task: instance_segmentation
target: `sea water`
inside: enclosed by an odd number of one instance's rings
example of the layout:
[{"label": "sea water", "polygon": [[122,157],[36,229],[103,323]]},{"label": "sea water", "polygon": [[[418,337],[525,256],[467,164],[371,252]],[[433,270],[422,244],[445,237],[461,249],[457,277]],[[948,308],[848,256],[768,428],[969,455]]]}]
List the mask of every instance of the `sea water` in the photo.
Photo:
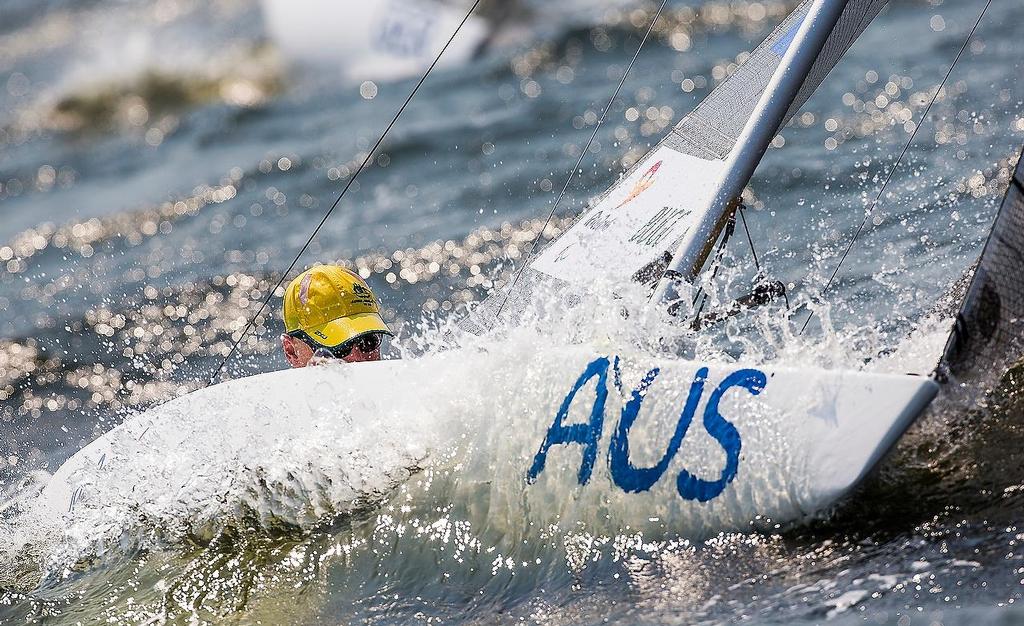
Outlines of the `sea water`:
[{"label": "sea water", "polygon": [[[368,432],[344,422],[345,409],[359,398],[337,398],[339,419],[319,433],[286,433],[273,451],[241,444],[230,457],[221,444],[235,436],[198,414],[182,448],[142,450],[135,471],[112,477],[82,520],[40,515],[33,498],[63,460],[135,412],[203,385],[413,85],[411,81],[346,83],[330,68],[295,68],[273,47],[256,3],[167,1],[126,4],[30,3],[7,0],[0,11],[0,207],[0,462],[0,622],[20,622],[511,623],[819,622],[966,623],[1014,616],[1021,587],[1019,417],[1011,376],[1005,389],[981,411],[940,403],[902,441],[873,478],[835,511],[799,526],[774,527],[768,520],[738,534],[693,533],[669,520],[612,528],[592,509],[543,528],[516,516],[517,483],[453,480],[497,472],[514,448],[501,428],[532,416],[473,413],[462,439],[431,440],[440,427],[407,419]],[[937,356],[949,310],[935,307],[978,255],[1023,136],[1015,6],[994,5],[829,291],[820,291],[982,5],[978,3],[907,2],[888,7],[773,145],[750,187],[748,222],[764,271],[785,283],[798,312],[787,322],[780,304],[715,329],[685,348],[698,358],[926,374]],[[369,279],[399,335],[391,355],[409,358],[440,349],[447,326],[473,302],[507,281],[534,245],[556,234],[570,214],[611,182],[732,69],[791,6],[742,2],[674,5],[640,58],[555,219],[542,231],[546,213],[637,45],[653,5],[572,3],[552,17],[543,3],[528,3],[512,37],[474,61],[432,75],[367,170],[299,262],[348,261]],[[591,309],[476,344],[495,358],[529,360],[532,349],[575,341],[658,353],[687,334],[639,307],[624,321],[620,301],[598,300]],[[226,368],[231,377],[283,368],[277,298]],[[431,380],[451,395],[494,400],[518,390],[454,363]],[[711,292],[713,305],[745,292],[755,270],[741,229]],[[219,482],[239,465],[256,467],[228,486]],[[796,333],[809,307],[817,316],[806,337]],[[177,472],[191,477],[185,490],[167,489]],[[553,408],[538,401],[535,418],[549,422]]]}]

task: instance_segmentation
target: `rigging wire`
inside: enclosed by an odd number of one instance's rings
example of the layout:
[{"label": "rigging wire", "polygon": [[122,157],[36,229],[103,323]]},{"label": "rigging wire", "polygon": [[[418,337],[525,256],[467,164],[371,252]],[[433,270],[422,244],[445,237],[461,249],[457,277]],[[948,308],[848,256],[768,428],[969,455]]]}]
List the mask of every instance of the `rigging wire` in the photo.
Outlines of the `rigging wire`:
[{"label": "rigging wire", "polygon": [[[975,23],[935,91],[905,146],[891,168],[865,214],[860,225],[854,234],[842,255],[836,267],[820,293],[824,294],[832,284],[852,248],[866,226],[866,222],[877,205],[898,166],[912,144],[919,130],[927,121],[927,117],[938,96],[974,35],[993,0],[987,0]],[[800,329],[800,335],[804,332],[809,323],[814,316],[814,310],[812,309]]]},{"label": "rigging wire", "polygon": [[744,205],[741,202],[738,207],[738,211],[740,215],[741,221],[753,258],[758,275],[760,275],[762,270],[759,261],[758,255],[748,227],[745,217]]},{"label": "rigging wire", "polygon": [[[736,221],[734,212],[729,218],[727,222],[713,262],[713,268],[708,282],[713,282],[721,266],[725,253],[728,244],[735,231]],[[703,286],[697,288],[697,292],[692,300],[691,304],[695,305],[699,298],[701,301],[694,316],[694,324],[697,324],[709,297]],[[675,315],[681,301],[669,306],[669,313]]]},{"label": "rigging wire", "polygon": [[536,249],[537,241],[539,241],[554,215],[572,180],[575,176],[606,118],[607,114],[618,95],[663,11],[668,0],[662,0],[626,70],[604,108],[586,145],[582,151],[573,169],[569,172],[563,185],[537,237],[512,280],[494,316],[496,318],[500,315],[512,292]]},{"label": "rigging wire", "polygon": [[248,321],[244,328],[207,382],[206,387],[216,380],[227,362],[236,351],[241,341],[253,326],[256,320],[260,316],[308,247],[337,207],[340,202],[369,162],[397,121],[462,28],[483,0],[475,1],[435,58],[418,81],[406,99],[353,174],[335,200],[281,276],[274,287],[270,289],[258,310]]}]

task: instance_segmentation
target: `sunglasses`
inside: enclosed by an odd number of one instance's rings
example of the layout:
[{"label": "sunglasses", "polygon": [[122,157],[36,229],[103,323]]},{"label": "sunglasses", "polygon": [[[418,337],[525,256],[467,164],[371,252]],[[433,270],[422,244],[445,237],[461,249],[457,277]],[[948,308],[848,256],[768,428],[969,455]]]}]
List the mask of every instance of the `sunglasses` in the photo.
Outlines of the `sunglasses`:
[{"label": "sunglasses", "polygon": [[382,343],[383,333],[373,332],[361,335],[334,347],[328,347],[320,344],[302,330],[295,330],[287,333],[287,335],[301,340],[311,347],[318,354],[324,353],[338,359],[345,359],[357,348],[364,353],[369,353],[379,349]]}]

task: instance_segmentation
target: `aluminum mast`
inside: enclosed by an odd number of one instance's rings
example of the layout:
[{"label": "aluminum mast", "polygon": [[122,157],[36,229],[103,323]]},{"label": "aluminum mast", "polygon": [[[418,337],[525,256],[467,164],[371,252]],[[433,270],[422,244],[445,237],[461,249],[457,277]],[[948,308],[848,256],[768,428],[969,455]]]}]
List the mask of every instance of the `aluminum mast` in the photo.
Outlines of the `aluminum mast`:
[{"label": "aluminum mast", "polygon": [[698,223],[686,233],[673,255],[672,262],[662,277],[652,297],[652,301],[660,303],[672,302],[680,298],[676,286],[679,280],[691,281],[697,276],[728,217],[736,209],[737,201],[779,128],[817,58],[847,5],[847,0],[816,0],[804,20],[752,113],[726,162],[725,169],[711,204]]}]

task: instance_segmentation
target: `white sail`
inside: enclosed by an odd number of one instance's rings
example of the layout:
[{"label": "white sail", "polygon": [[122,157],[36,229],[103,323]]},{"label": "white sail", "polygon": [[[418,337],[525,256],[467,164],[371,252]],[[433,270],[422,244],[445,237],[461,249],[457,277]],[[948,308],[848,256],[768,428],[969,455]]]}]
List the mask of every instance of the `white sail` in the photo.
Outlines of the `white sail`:
[{"label": "white sail", "polygon": [[[464,6],[429,0],[364,0],[360,2],[338,2],[331,0],[260,0],[268,34],[287,59],[301,65],[335,69],[348,81],[390,81],[421,75],[465,16],[470,4]],[[492,25],[484,18],[473,15],[466,22],[439,62],[440,66],[456,66],[471,61],[492,33]]]},{"label": "white sail", "polygon": [[[464,327],[473,332],[495,325],[499,312],[502,319],[513,324],[540,284],[548,287],[545,294],[560,290],[570,299],[596,279],[623,282],[641,277],[656,278],[665,267],[668,256],[690,234],[687,251],[710,245],[715,225],[721,223],[727,201],[742,190],[771,139],[810,96],[888,0],[805,0],[753,51],[747,60],[671,130],[667,136],[578,218],[569,229],[532,259],[511,291],[491,296]],[[783,90],[777,75],[786,73],[782,62],[792,47],[798,63]],[[751,126],[760,102],[771,102],[770,115]],[[692,274],[695,259],[683,274]]]},{"label": "white sail", "polygon": [[564,235],[545,249],[529,264],[532,269],[571,283],[579,282],[586,283],[595,275],[621,283],[626,281],[677,241],[680,235],[692,229],[713,201],[725,169],[725,161],[709,160],[677,152],[666,146],[659,146],[641,161],[641,168],[634,170],[579,219]]}]

